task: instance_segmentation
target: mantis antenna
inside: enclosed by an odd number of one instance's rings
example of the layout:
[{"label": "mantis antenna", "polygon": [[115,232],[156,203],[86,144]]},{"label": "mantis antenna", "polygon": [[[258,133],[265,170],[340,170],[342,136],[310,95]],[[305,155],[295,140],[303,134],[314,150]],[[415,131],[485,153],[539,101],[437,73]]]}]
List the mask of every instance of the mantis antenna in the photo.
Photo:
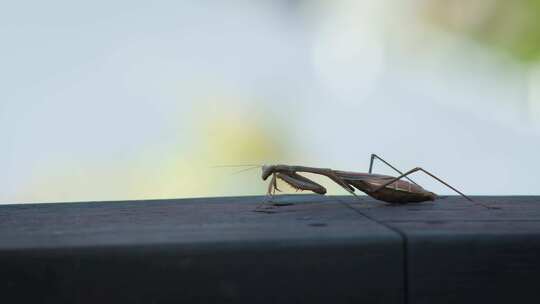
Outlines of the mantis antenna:
[{"label": "mantis antenna", "polygon": [[232,174],[236,174],[254,169],[259,168],[260,168],[264,165],[256,164],[243,164],[239,165],[216,165],[211,167],[214,168],[227,168],[244,167],[249,167],[238,171],[233,172]]},{"label": "mantis antenna", "polygon": [[236,164],[234,165],[217,165],[211,166],[212,168],[229,167],[260,167],[264,165],[259,164],[242,164],[236,165]]}]

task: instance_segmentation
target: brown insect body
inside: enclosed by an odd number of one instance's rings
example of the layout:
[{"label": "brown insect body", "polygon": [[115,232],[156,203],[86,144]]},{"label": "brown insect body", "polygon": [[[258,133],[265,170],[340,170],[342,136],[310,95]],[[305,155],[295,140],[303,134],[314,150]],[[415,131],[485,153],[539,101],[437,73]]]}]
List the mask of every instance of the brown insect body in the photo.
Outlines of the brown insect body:
[{"label": "brown insect body", "polygon": [[[299,172],[311,173],[326,176],[350,193],[356,196],[354,192],[357,189],[378,200],[396,204],[403,204],[437,200],[438,196],[434,193],[426,190],[407,176],[419,171],[424,173],[443,184],[473,203],[488,209],[499,209],[501,208],[486,205],[480,202],[476,202],[461,192],[444,181],[423,168],[417,167],[410,170],[404,173],[397,169],[379,156],[372,154],[368,173],[342,171],[323,168],[300,166],[278,165],[268,165],[262,166],[262,179],[265,180],[272,175],[268,188],[268,195],[273,196],[276,190],[279,191],[277,184],[278,179],[282,180],[297,190],[308,190],[322,195],[326,194],[326,188],[315,182],[299,174]],[[396,177],[372,173],[373,163],[376,158],[400,174]],[[404,177],[408,181],[402,180]]]},{"label": "brown insect body", "polygon": [[273,191],[278,190],[277,185],[277,178],[282,180],[297,190],[306,190],[321,194],[325,194],[326,190],[323,186],[297,173],[304,172],[318,174],[328,177],[349,192],[354,194],[355,188],[378,200],[393,203],[408,203],[428,201],[432,201],[436,199],[437,195],[428,191],[416,184],[408,181],[398,180],[394,177],[386,175],[341,171],[323,168],[308,167],[302,166],[273,165],[269,166],[263,166],[263,172],[262,177],[264,181],[271,175],[273,176],[269,186],[269,194]]},{"label": "brown insect body", "polygon": [[400,180],[395,181],[377,190],[382,185],[395,179],[395,177],[386,175],[337,171],[333,171],[348,184],[374,198],[383,201],[391,203],[397,203],[401,204],[428,201],[434,201],[438,196],[434,193],[426,190],[420,186],[411,182]]}]

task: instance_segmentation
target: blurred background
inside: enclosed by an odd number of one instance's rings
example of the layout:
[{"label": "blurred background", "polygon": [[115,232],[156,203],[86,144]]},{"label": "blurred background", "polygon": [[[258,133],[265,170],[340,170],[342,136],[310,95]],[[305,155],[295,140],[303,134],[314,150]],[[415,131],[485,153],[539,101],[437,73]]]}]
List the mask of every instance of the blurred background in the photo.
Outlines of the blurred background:
[{"label": "blurred background", "polygon": [[[279,1],[13,1],[1,4],[0,14],[0,203],[17,203],[167,198],[265,194],[266,184],[260,178],[260,169],[235,174],[238,168],[212,168],[216,165],[278,163],[305,165],[367,172],[370,153],[376,153],[404,171],[421,165],[470,195],[516,195],[539,194],[540,184],[540,42],[540,2],[532,0],[512,1],[495,0],[363,1],[315,1],[283,0]],[[418,173],[416,179],[426,188],[445,195],[452,192]],[[347,194],[330,182],[322,180],[332,194]],[[381,165],[375,165],[375,172],[392,173]]]}]

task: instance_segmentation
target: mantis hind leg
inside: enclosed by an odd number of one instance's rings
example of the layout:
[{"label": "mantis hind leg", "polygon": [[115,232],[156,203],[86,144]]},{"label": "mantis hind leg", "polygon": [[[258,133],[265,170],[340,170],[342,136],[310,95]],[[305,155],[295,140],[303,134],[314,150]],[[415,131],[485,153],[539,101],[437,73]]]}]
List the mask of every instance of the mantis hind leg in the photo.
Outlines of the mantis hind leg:
[{"label": "mantis hind leg", "polygon": [[[398,173],[402,175],[404,174],[404,173],[396,168],[388,162],[383,159],[377,155],[375,154],[371,154],[369,169],[368,173],[369,171],[370,175],[372,172],[374,160],[377,159],[379,160]],[[414,184],[418,186],[420,186],[419,185],[407,176],[404,176],[405,178]]]},{"label": "mantis hind leg", "polygon": [[400,179],[418,171],[421,171],[433,178],[454,191],[462,196],[471,202],[475,204],[477,204],[488,209],[499,209],[498,207],[494,207],[486,205],[480,202],[474,201],[469,197],[458,190],[441,179],[428,171],[422,168],[418,167],[415,168],[410,170],[405,173],[403,173],[399,176],[390,180],[387,182],[381,185],[372,191],[372,192],[376,192],[391,184]]}]

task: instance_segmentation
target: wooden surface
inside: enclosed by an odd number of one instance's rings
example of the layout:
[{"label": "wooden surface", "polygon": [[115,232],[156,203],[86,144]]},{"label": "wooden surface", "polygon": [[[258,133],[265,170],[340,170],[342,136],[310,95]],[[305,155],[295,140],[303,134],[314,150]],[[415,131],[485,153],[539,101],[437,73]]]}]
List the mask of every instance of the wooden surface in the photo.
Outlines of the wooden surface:
[{"label": "wooden surface", "polygon": [[[402,236],[406,260],[405,271],[407,275],[405,285],[408,303],[507,303],[515,301],[521,302],[540,303],[540,291],[537,287],[540,279],[540,197],[479,197],[475,199],[492,206],[501,207],[495,210],[472,205],[467,201],[454,196],[431,203],[396,207],[381,207],[371,201],[364,204],[352,203],[354,207],[360,209],[363,214],[394,230]],[[365,205],[374,206],[366,210]]]},{"label": "wooden surface", "polygon": [[2,298],[21,303],[175,303],[182,301],[197,302],[251,302],[372,303],[504,303],[517,300],[532,302],[540,301],[537,283],[540,277],[540,197],[479,197],[475,199],[502,209],[486,209],[453,196],[433,202],[393,207],[369,198],[295,195],[281,197],[276,201],[294,204],[272,208],[273,213],[252,212],[265,197],[242,197],[75,203],[0,206],[0,267],[3,277],[0,292]]}]

